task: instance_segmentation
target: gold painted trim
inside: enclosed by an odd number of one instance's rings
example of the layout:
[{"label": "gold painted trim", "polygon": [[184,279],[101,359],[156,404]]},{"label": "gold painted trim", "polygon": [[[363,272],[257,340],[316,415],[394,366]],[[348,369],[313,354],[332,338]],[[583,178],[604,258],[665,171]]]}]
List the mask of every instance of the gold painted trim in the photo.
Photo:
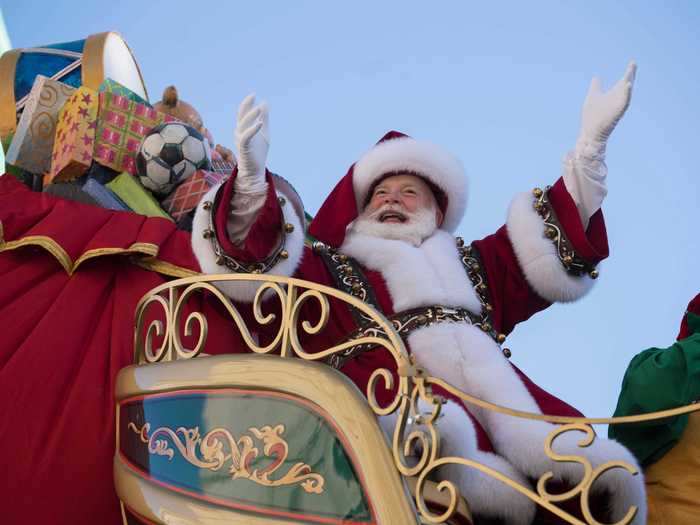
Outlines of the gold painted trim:
[{"label": "gold painted trim", "polygon": [[[450,499],[448,495],[438,489],[438,483],[428,480],[426,480],[423,489],[423,496],[429,506],[438,505],[444,508],[448,508],[450,504]],[[448,519],[447,523],[458,516],[464,520],[473,521],[472,515],[467,502],[463,497],[460,497],[457,504],[454,515]],[[417,478],[413,477],[406,478],[410,493],[415,499],[416,495]]]},{"label": "gold painted trim", "polygon": [[81,77],[82,85],[94,90],[98,91],[100,85],[104,79],[104,59],[103,55],[105,44],[110,32],[104,32],[88,36],[84,44],[83,51],[83,61],[81,73]]},{"label": "gold painted trim", "polygon": [[[347,377],[325,365],[296,359],[284,359],[268,355],[223,355],[190,360],[161,363],[141,366],[132,365],[120,371],[116,379],[115,396],[117,402],[131,397],[183,389],[200,388],[212,389],[225,388],[255,389],[264,386],[295,397],[311,401],[332,418],[345,437],[355,456],[358,472],[364,479],[363,485],[373,500],[372,509],[379,525],[404,525],[417,522],[415,512],[409,503],[410,498],[396,468],[385,437],[364,397]],[[115,463],[115,478],[120,499],[149,519],[159,518],[151,509],[168,508],[148,504],[133,485],[125,486],[126,474],[116,458]],[[181,497],[179,506],[191,505],[191,499]],[[119,450],[119,432],[117,432],[117,450]],[[146,482],[138,484],[142,489]],[[276,523],[268,520],[260,523]]]},{"label": "gold painted trim", "polygon": [[57,243],[52,239],[45,236],[28,236],[21,239],[5,242],[0,238],[0,252],[12,250],[27,246],[38,246],[47,250],[50,254],[54,256],[68,274],[72,274],[73,264],[66,251]]},{"label": "gold painted trim", "polygon": [[21,49],[15,49],[5,52],[0,58],[0,138],[3,142],[15,132],[17,123],[15,94],[14,87],[16,67],[18,61],[21,55]]},{"label": "gold painted trim", "polygon": [[544,421],[552,423],[565,424],[612,424],[635,423],[657,420],[693,412],[700,411],[700,403],[695,403],[681,407],[654,412],[628,416],[590,418],[586,417],[558,416],[528,412],[509,408],[485,401],[465,393],[443,380],[428,376],[425,380],[426,385],[438,385],[469,404],[499,413],[524,419]]},{"label": "gold painted trim", "polygon": [[[137,434],[151,455],[167,456],[171,461],[177,452],[186,461],[196,468],[204,470],[217,471],[230,462],[227,473],[231,481],[243,479],[268,488],[281,486],[298,485],[306,492],[312,494],[322,494],[325,489],[325,478],[317,472],[312,471],[311,466],[302,462],[287,462],[289,447],[285,424],[273,423],[259,427],[251,427],[237,438],[226,428],[217,427],[201,435],[199,426],[174,428],[165,426],[152,429],[150,422],[146,421],[139,427],[131,420],[126,427]],[[271,464],[262,469],[255,468],[251,471],[250,464],[258,458],[272,460]],[[226,455],[223,451],[224,444],[230,452]],[[276,471],[287,468],[282,476]],[[276,479],[270,479],[273,474]]]},{"label": "gold painted trim", "polygon": [[197,272],[155,258],[159,250],[156,244],[139,242],[134,243],[127,248],[101,248],[85,251],[74,263],[63,248],[54,240],[46,236],[29,236],[13,241],[3,241],[3,224],[0,220],[0,252],[12,250],[28,246],[39,246],[53,255],[68,275],[73,275],[82,263],[97,257],[112,255],[147,255],[147,259],[136,259],[131,262],[147,270],[177,278],[196,276]]},{"label": "gold painted trim", "polygon": [[192,277],[200,275],[201,273],[184,267],[178,266],[168,262],[159,259],[147,257],[133,260],[133,263],[147,270],[155,272],[160,274],[178,278]]},{"label": "gold painted trim", "polygon": [[[494,404],[472,396],[437,378],[431,377],[410,358],[398,334],[383,315],[356,297],[333,288],[294,278],[271,275],[223,274],[187,278],[169,282],[154,288],[141,299],[136,309],[135,338],[135,362],[149,365],[137,367],[135,373],[155,367],[191,363],[201,367],[204,360],[193,359],[203,352],[207,337],[207,320],[201,312],[193,312],[183,319],[183,309],[189,297],[198,291],[207,290],[225,307],[249,351],[261,355],[250,359],[276,359],[280,367],[288,367],[299,360],[283,358],[295,357],[307,362],[318,362],[339,353],[356,344],[368,344],[388,350],[395,361],[398,379],[386,368],[376,368],[370,377],[366,393],[368,406],[375,417],[395,413],[398,417],[391,440],[394,467],[405,478],[416,477],[415,501],[423,523],[446,523],[459,506],[459,493],[454,482],[443,479],[436,488],[448,497],[449,504],[442,514],[433,514],[425,502],[429,492],[428,477],[444,464],[475,469],[507,485],[569,523],[579,525],[597,523],[590,512],[589,497],[592,485],[604,472],[620,468],[632,475],[640,474],[637,468],[625,462],[612,460],[594,467],[586,455],[559,456],[552,450],[552,443],[559,435],[575,431],[586,435],[577,445],[584,449],[596,439],[591,424],[613,424],[647,421],[700,410],[700,403],[657,412],[616,418],[563,417],[525,412]],[[439,457],[440,434],[437,423],[443,400],[432,393],[432,385],[438,385],[470,404],[514,417],[563,424],[554,427],[544,442],[544,453],[552,462],[573,461],[584,467],[584,477],[565,494],[549,494],[546,485],[553,474],[546,472],[538,479],[536,492],[486,465],[462,457]],[[327,324],[331,313],[329,298],[335,298],[358,310],[378,325],[382,330],[358,339],[349,340],[315,353],[308,353],[301,346],[299,335],[302,331],[308,336],[319,334]],[[246,281],[259,284],[259,289],[250,307],[259,326],[265,326],[277,319],[279,328],[271,343],[261,346],[248,328],[239,310],[242,306],[234,303],[212,284],[220,281]],[[386,407],[379,405],[374,392],[382,381],[387,389],[395,388],[395,396]],[[579,502],[585,523],[563,510],[556,504],[571,499]],[[320,310],[319,319],[303,320],[300,307],[309,301],[315,302]],[[163,309],[163,320],[152,320],[145,331],[146,311],[155,302]],[[195,323],[199,329],[199,338],[193,348],[184,347],[180,338],[181,332],[191,336]],[[280,302],[280,314],[265,315],[262,304],[263,299]],[[636,506],[630,506],[625,516],[614,525],[629,524],[638,510]],[[256,377],[254,384],[279,385],[282,379]],[[153,349],[153,335],[163,338],[160,347]],[[235,368],[235,372],[246,376],[246,369]],[[300,381],[307,383],[314,380],[306,375]],[[209,379],[204,385],[217,386]],[[172,388],[168,381],[161,388]]]},{"label": "gold painted trim", "polygon": [[[239,513],[220,506],[181,496],[146,480],[131,471],[115,456],[114,463],[114,480],[117,493],[122,501],[126,501],[129,508],[150,521],[161,524],[183,524],[216,525],[228,524],[235,525],[289,525],[294,522],[272,518],[264,518],[248,514]],[[123,523],[127,523],[124,508],[124,503],[121,502]]]},{"label": "gold painted trim", "polygon": [[110,35],[115,35],[121,39],[130,54],[135,66],[144,91],[146,101],[148,101],[148,92],[140,68],[133,52],[126,41],[119,32],[109,31],[91,35],[86,39],[83,50],[82,84],[96,91],[105,79],[104,72],[104,50],[107,39]]}]

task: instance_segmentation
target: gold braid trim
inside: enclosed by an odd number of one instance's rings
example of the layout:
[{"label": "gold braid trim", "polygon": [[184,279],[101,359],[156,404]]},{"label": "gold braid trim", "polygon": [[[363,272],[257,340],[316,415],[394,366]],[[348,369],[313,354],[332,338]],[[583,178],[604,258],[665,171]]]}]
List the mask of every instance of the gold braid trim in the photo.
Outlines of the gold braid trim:
[{"label": "gold braid trim", "polygon": [[595,265],[581,258],[574,250],[571,242],[567,237],[554,209],[549,202],[548,195],[551,186],[546,186],[544,190],[540,188],[536,188],[532,191],[534,198],[533,207],[542,219],[545,226],[544,236],[552,242],[556,250],[556,253],[562,265],[568,274],[578,277],[587,274],[593,279],[598,278],[598,272]]},{"label": "gold braid trim", "polygon": [[73,275],[81,264],[93,258],[111,255],[146,255],[148,258],[131,258],[131,262],[147,270],[169,276],[181,278],[199,275],[198,272],[163,261],[156,258],[159,248],[156,244],[139,242],[131,244],[128,248],[99,248],[86,251],[74,262],[59,243],[47,236],[29,236],[11,241],[4,241],[2,222],[0,222],[0,252],[13,250],[28,246],[38,246],[50,253],[60,264],[68,275]]},{"label": "gold braid trim", "polygon": [[[204,201],[202,205],[203,209],[209,212],[209,227],[202,232],[203,238],[209,240],[212,246],[212,250],[216,256],[216,264],[220,266],[224,266],[235,273],[261,274],[269,271],[282,260],[288,259],[289,253],[285,248],[286,236],[294,231],[294,226],[283,221],[281,233],[280,241],[277,247],[270,256],[263,261],[255,262],[246,262],[240,261],[226,254],[217,239],[217,234],[215,222],[215,214],[218,207],[221,194],[221,188],[213,201]],[[286,204],[286,199],[282,196],[278,196],[278,202],[281,208]]]}]

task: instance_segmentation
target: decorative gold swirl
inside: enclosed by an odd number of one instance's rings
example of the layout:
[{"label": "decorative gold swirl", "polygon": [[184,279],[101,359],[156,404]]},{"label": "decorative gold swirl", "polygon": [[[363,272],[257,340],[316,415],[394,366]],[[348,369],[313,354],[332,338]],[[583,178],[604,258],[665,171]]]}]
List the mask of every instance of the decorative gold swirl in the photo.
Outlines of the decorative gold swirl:
[{"label": "decorative gold swirl", "polygon": [[309,465],[301,462],[295,463],[278,479],[270,479],[284,464],[288,456],[288,444],[282,436],[286,427],[281,424],[259,428],[252,427],[247,430],[262,443],[263,456],[274,460],[264,468],[251,470],[252,463],[261,454],[252,437],[245,435],[236,440],[226,428],[215,428],[201,437],[199,427],[188,428],[179,427],[175,430],[168,427],[160,427],[149,434],[151,426],[147,421],[140,428],[131,421],[126,427],[138,434],[143,443],[147,443],[150,454],[165,456],[172,460],[175,454],[172,444],[186,461],[200,469],[218,471],[231,460],[231,465],[228,471],[232,480],[247,479],[263,486],[272,487],[299,484],[306,493],[321,494],[324,490],[325,479],[319,474],[312,471]]},{"label": "decorative gold swirl", "polygon": [[[158,362],[170,356],[170,336],[172,321],[171,302],[160,295],[154,294],[148,296],[140,301],[136,311],[135,342],[134,346],[135,350],[135,362],[140,363],[144,362],[149,363]],[[157,319],[153,320],[149,325],[144,336],[143,329],[143,324],[145,320],[145,314],[149,305],[155,303],[162,307],[165,319],[165,326],[161,320]],[[156,337],[164,336],[160,347],[154,353],[153,348],[153,339],[154,331]],[[169,289],[169,294],[172,300],[175,289]]]},{"label": "decorative gold swirl", "polygon": [[[576,431],[584,434],[577,446],[584,448],[594,443],[595,435],[589,425],[628,423],[655,420],[700,410],[700,403],[647,414],[612,418],[593,418],[554,416],[517,410],[491,403],[466,393],[438,378],[427,376],[409,356],[403,342],[392,324],[382,315],[356,297],[332,288],[297,279],[270,275],[236,274],[230,275],[189,277],[161,285],[142,298],[137,308],[136,361],[140,363],[197,357],[206,344],[207,326],[204,314],[194,311],[185,319],[184,334],[190,337],[198,327],[199,337],[193,349],[183,348],[179,334],[179,321],[186,303],[196,292],[207,291],[223,305],[250,351],[261,354],[278,352],[283,357],[296,357],[309,361],[320,361],[362,344],[388,350],[396,364],[396,373],[384,367],[371,372],[366,393],[369,406],[377,416],[397,415],[391,443],[396,468],[405,476],[417,477],[416,504],[424,522],[443,523],[453,515],[459,502],[458,488],[447,480],[438,484],[438,490],[448,493],[449,505],[443,513],[433,515],[425,503],[425,479],[439,467],[450,464],[473,468],[507,485],[569,523],[585,524],[556,505],[577,497],[587,525],[600,525],[592,516],[589,506],[589,497],[592,486],[603,473],[615,468],[624,469],[632,475],[637,473],[635,468],[620,461],[612,461],[594,468],[586,456],[557,454],[553,449],[553,442],[564,433]],[[550,494],[546,485],[553,477],[553,472],[545,472],[537,482],[536,492],[487,466],[467,458],[440,457],[439,417],[443,401],[432,393],[432,386],[438,386],[470,405],[514,417],[560,424],[548,436],[544,444],[545,455],[554,462],[577,463],[582,466],[583,475],[576,485],[562,494]],[[275,447],[286,450],[280,440],[283,426],[261,428],[237,441],[224,429],[215,429],[199,439],[198,429],[180,429],[153,433],[148,439],[150,453],[165,455],[174,453],[173,446],[185,457],[215,470],[230,460],[233,478],[243,476],[268,485],[294,478],[310,493],[320,489],[322,482],[310,476],[305,464],[296,465],[280,480],[269,480],[269,473],[246,470],[246,458],[259,453],[252,438],[263,439],[265,455]],[[304,350],[305,343],[322,333],[330,319],[330,298],[334,298],[360,311],[362,317],[374,323],[377,329],[356,338],[313,353]],[[253,337],[239,310],[212,282],[247,281],[249,285],[259,284],[251,307],[255,321],[274,336],[268,344],[262,345]],[[144,335],[143,326],[146,309],[153,301],[161,305],[165,319],[152,321]],[[623,519],[613,525],[627,525],[634,517],[638,509],[631,507]],[[392,393],[382,405],[377,397],[380,387]],[[164,337],[161,346],[153,351],[153,337]],[[148,436],[148,427],[138,428],[131,429],[140,433],[142,440]],[[192,444],[198,440],[200,444],[197,457]],[[273,305],[277,307],[274,314],[268,308]],[[315,319],[303,318],[313,312]]]}]

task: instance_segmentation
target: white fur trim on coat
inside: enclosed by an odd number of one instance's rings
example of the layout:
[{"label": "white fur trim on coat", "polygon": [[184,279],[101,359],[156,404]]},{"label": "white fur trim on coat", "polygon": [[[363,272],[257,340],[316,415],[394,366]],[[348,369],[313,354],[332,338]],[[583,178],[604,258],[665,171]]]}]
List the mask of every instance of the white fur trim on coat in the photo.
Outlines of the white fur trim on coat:
[{"label": "white fur trim on coat", "polygon": [[[536,511],[536,504],[528,498],[495,478],[472,467],[460,465],[445,465],[438,470],[438,478],[454,482],[472,510],[477,514],[482,516],[502,518],[510,525],[527,525],[531,523]],[[495,470],[523,486],[531,488],[528,480],[507,461],[496,454],[478,450],[475,429],[461,407],[452,401],[448,401],[442,408],[440,417],[437,425],[441,438],[440,457],[461,457],[469,459]]]},{"label": "white fur trim on coat", "polygon": [[384,175],[395,172],[408,171],[415,173],[427,179],[445,192],[448,199],[448,204],[443,225],[446,230],[454,233],[466,211],[468,188],[467,180],[462,163],[450,153],[441,147],[428,142],[418,141],[409,137],[400,137],[379,143],[366,153],[355,165],[353,171],[353,184],[358,210],[362,210],[369,191],[373,184]]},{"label": "white fur trim on coat", "polygon": [[[218,265],[210,240],[203,237],[204,230],[208,229],[210,224],[210,210],[203,210],[202,203],[206,201],[214,201],[217,192],[221,185],[220,184],[211,188],[203,198],[198,206],[193,220],[192,235],[192,249],[204,274],[217,274],[232,273],[223,265]],[[294,274],[302,258],[304,246],[304,231],[297,214],[291,202],[287,199],[282,207],[284,221],[294,226],[292,233],[286,234],[285,247],[289,255],[287,259],[282,259],[267,272],[276,275],[290,276]],[[233,300],[244,302],[252,302],[261,284],[257,282],[234,282],[230,281],[214,283],[221,291]]]},{"label": "white fur trim on coat", "polygon": [[418,247],[404,241],[379,238],[365,234],[353,232],[348,233],[339,251],[354,258],[367,268],[381,272],[386,282],[396,312],[422,306],[438,305],[465,308],[478,316],[481,312],[481,304],[461,262],[455,240],[449,233],[439,229]]},{"label": "white fur trim on coat", "polygon": [[544,222],[538,213],[534,210],[532,194],[523,193],[516,196],[511,203],[506,224],[509,237],[520,266],[529,284],[541,297],[551,302],[570,302],[578,299],[585,295],[592,287],[595,281],[587,275],[580,276],[572,276],[567,273],[557,255],[555,246],[544,234]]},{"label": "white fur trim on coat", "polygon": [[[446,323],[419,329],[409,335],[408,342],[417,363],[433,376],[441,378],[463,391],[481,399],[517,410],[540,413],[537,403],[491,338],[475,327],[456,323]],[[580,480],[583,470],[578,462],[555,462],[544,454],[544,444],[547,437],[557,426],[546,422],[522,419],[475,407],[469,407],[472,413],[484,427],[497,453],[505,458],[519,472],[537,480],[547,471],[553,471],[555,480],[567,480],[575,485]],[[643,479],[640,473],[634,477],[620,468],[602,475],[593,487],[594,491],[606,489],[612,494],[613,510],[619,521],[631,504],[640,508],[634,524],[643,524],[646,514]],[[580,432],[571,431],[557,437],[552,447],[556,453],[587,458],[594,468],[608,461],[622,460],[636,467],[635,459],[623,446],[612,440],[598,438],[588,447],[582,448],[577,444],[583,436]]]}]

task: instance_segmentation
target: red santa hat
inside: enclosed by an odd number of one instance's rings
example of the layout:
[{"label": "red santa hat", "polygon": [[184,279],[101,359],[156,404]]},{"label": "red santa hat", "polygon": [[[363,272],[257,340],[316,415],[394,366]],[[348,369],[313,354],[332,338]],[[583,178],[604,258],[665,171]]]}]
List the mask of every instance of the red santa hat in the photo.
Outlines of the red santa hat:
[{"label": "red santa hat", "polygon": [[694,332],[689,325],[688,320],[688,313],[693,314],[700,317],[700,293],[695,298],[691,300],[682,319],[680,330],[676,340],[680,340],[679,341],[688,337]]},{"label": "red santa hat", "polygon": [[311,236],[334,247],[339,247],[343,242],[347,226],[354,220],[364,208],[373,187],[384,178],[393,174],[404,173],[416,174],[424,179],[436,190],[436,199],[444,215],[443,229],[452,232],[457,228],[466,210],[467,196],[467,179],[461,162],[449,152],[439,146],[426,142],[417,140],[397,131],[390,131],[381,138],[374,147],[366,153],[353,165],[327,198],[308,229]]}]

